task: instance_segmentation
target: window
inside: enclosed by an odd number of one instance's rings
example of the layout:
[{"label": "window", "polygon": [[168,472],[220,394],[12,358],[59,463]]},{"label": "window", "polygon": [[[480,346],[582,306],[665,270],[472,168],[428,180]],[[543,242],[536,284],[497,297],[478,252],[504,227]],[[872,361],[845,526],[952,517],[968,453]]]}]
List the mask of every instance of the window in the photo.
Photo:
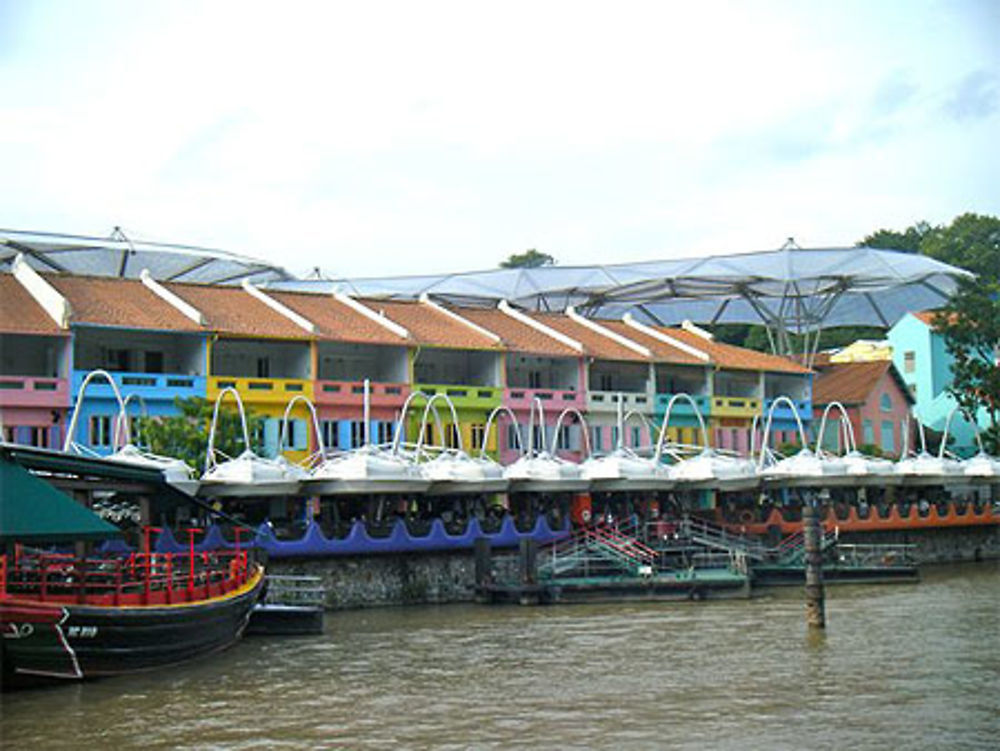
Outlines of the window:
[{"label": "window", "polygon": [[364,423],[361,421],[350,421],[350,448],[354,448],[362,446],[364,441]]},{"label": "window", "polygon": [[610,391],[614,390],[614,383],[612,375],[609,373],[601,373],[599,376],[599,390],[604,391]]},{"label": "window", "polygon": [[332,420],[321,420],[320,425],[324,447],[327,448],[337,448],[339,445],[338,437],[337,422]]},{"label": "window", "polygon": [[543,427],[538,425],[533,425],[532,428],[531,445],[534,451],[541,451],[544,447],[544,438]]},{"label": "window", "polygon": [[45,447],[45,439],[46,429],[38,426],[33,426],[28,429],[28,444],[35,447]]},{"label": "window", "polygon": [[108,349],[106,353],[106,366],[109,371],[126,371],[130,370],[131,354],[128,349]]},{"label": "window", "polygon": [[470,451],[473,450],[478,451],[484,449],[486,436],[485,429],[485,424],[471,424],[469,429],[470,443]]},{"label": "window", "polygon": [[111,420],[110,416],[104,415],[95,415],[90,418],[90,433],[89,431],[90,443],[93,446],[98,446],[107,447],[111,446]]},{"label": "window", "polygon": [[641,436],[641,428],[638,426],[633,426],[631,429],[631,440],[633,448],[638,448],[642,445]]},{"label": "window", "polygon": [[611,427],[611,443],[612,447],[617,447],[619,444],[619,439],[620,435],[618,425]]},{"label": "window", "polygon": [[881,423],[881,439],[880,446],[883,451],[890,454],[894,454],[896,450],[894,436],[894,423],[890,420],[883,420]]},{"label": "window", "polygon": [[394,422],[379,422],[376,424],[377,432],[376,441],[380,444],[388,444],[392,442],[394,437]]},{"label": "window", "polygon": [[529,388],[536,389],[542,388],[541,387],[542,380],[540,371],[533,370],[528,372],[528,382]]},{"label": "window", "polygon": [[559,431],[557,438],[557,448],[560,450],[571,450],[570,425],[561,425]]},{"label": "window", "polygon": [[904,364],[904,373],[913,373],[916,371],[915,356],[915,351],[906,351],[903,358]]},{"label": "window", "polygon": [[435,445],[434,427],[432,423],[427,423],[423,426],[424,434],[424,445]]},{"label": "window", "polygon": [[867,444],[875,444],[873,424],[870,419],[865,419],[863,422],[862,439],[862,443]]},{"label": "window", "polygon": [[507,434],[507,449],[520,450],[521,446],[520,436],[516,426],[512,423],[508,425]]},{"label": "window", "polygon": [[453,423],[450,423],[445,426],[445,439],[447,448],[457,449],[460,445],[459,427]]},{"label": "window", "polygon": [[739,449],[739,429],[733,428],[731,431],[731,448],[735,450]]},{"label": "window", "polygon": [[259,378],[268,378],[270,373],[269,362],[269,357],[258,357],[256,361],[256,376]]},{"label": "window", "polygon": [[880,397],[880,410],[883,412],[892,412],[892,400],[888,393],[883,393]]},{"label": "window", "polygon": [[598,452],[603,450],[603,428],[600,426],[594,426],[592,429],[592,451]]},{"label": "window", "polygon": [[144,369],[146,373],[164,373],[164,357],[163,352],[157,351],[146,351],[144,358]]}]

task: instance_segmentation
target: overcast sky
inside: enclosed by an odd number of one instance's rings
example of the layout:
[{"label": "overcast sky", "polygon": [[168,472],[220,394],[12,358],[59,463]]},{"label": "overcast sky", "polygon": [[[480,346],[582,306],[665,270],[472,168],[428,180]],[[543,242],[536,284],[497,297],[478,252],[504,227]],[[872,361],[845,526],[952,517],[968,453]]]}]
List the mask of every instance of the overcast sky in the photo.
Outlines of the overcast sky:
[{"label": "overcast sky", "polygon": [[944,224],[965,210],[1000,215],[1000,1],[808,2],[427,2],[125,2],[0,0],[0,227],[105,236],[118,224],[132,238],[214,247],[264,258],[300,274],[317,265],[335,277],[488,269],[512,253],[535,247],[566,265],[645,260],[776,248],[791,235],[803,246],[850,245],[877,227],[903,228],[921,219]]}]

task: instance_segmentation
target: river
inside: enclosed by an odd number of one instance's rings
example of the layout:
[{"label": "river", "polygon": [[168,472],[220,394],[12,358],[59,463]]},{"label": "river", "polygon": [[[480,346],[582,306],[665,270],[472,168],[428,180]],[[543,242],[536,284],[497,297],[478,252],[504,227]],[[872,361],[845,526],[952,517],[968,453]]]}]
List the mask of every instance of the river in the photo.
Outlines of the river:
[{"label": "river", "polygon": [[329,613],[323,636],[276,639],[254,638],[202,663],[156,673],[0,696],[0,739],[3,749],[176,748],[232,749],[407,748],[827,749],[994,749],[1000,734],[1000,566],[988,563],[925,569],[921,584],[845,586],[827,588],[827,633],[818,636],[807,632],[801,588],[772,590],[743,601],[534,607],[457,605]]}]

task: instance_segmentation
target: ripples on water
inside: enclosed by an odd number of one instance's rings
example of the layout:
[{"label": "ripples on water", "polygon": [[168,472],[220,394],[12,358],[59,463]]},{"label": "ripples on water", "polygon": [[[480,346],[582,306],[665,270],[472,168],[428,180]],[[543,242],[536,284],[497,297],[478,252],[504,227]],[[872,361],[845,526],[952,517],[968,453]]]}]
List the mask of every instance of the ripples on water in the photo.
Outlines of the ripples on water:
[{"label": "ripples on water", "polygon": [[290,639],[252,639],[205,663],[152,674],[8,695],[0,698],[2,748],[199,748],[212,749],[493,747],[742,749],[819,748],[996,748],[1000,734],[1000,570],[994,564],[927,571],[921,585],[836,587],[827,590],[828,633],[817,638],[807,633],[801,589],[773,591],[748,601],[563,606],[538,608],[465,606],[387,609],[328,614],[325,636]]}]

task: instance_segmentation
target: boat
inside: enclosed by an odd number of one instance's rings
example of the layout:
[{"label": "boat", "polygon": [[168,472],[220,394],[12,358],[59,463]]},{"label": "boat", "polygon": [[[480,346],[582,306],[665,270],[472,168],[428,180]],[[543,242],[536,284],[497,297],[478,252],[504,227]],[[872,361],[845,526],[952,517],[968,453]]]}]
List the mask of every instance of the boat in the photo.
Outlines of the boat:
[{"label": "boat", "polygon": [[43,682],[83,680],[161,668],[214,653],[233,645],[241,636],[264,586],[264,571],[246,548],[197,553],[193,547],[182,553],[76,554],[38,547],[110,540],[122,534],[120,530],[14,461],[0,445],[0,542],[8,552],[0,557],[0,675],[4,691]]}]

